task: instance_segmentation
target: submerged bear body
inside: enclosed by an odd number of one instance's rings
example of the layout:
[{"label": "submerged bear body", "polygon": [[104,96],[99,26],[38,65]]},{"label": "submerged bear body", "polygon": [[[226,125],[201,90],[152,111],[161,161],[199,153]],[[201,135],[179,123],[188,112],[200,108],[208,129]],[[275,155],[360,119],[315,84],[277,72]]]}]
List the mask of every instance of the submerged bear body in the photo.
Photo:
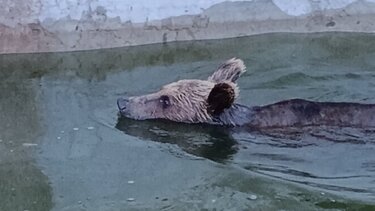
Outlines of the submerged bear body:
[{"label": "submerged bear body", "polygon": [[277,128],[294,126],[298,126],[302,127],[307,126],[318,126],[322,125],[329,126],[354,127],[375,127],[375,104],[367,104],[340,102],[317,102],[300,99],[291,99],[268,105],[252,107],[248,107],[240,105],[235,105],[216,118],[216,122],[223,125],[242,126],[246,125],[252,128]]},{"label": "submerged bear body", "polygon": [[139,120],[150,119],[167,119],[172,121],[190,123],[203,123],[236,126],[248,126],[252,128],[265,128],[299,126],[313,126],[317,125],[359,127],[375,127],[375,104],[345,103],[347,102],[317,102],[300,99],[291,99],[268,105],[252,107],[236,104],[235,101],[239,94],[239,90],[236,83],[241,74],[245,72],[245,66],[241,60],[237,59],[231,59],[223,64],[206,80],[183,80],[172,83],[165,86],[159,91],[148,95],[119,99],[117,103],[121,114],[126,117]]}]

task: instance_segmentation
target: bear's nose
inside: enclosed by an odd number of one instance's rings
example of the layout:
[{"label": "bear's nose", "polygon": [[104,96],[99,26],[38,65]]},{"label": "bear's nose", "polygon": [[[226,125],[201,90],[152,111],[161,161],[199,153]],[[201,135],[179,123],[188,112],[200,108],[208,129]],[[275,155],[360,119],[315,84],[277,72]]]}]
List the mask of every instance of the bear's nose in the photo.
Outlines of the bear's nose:
[{"label": "bear's nose", "polygon": [[125,108],[126,110],[127,105],[129,101],[129,100],[124,98],[120,98],[118,99],[117,100],[117,104],[120,111],[124,110]]}]

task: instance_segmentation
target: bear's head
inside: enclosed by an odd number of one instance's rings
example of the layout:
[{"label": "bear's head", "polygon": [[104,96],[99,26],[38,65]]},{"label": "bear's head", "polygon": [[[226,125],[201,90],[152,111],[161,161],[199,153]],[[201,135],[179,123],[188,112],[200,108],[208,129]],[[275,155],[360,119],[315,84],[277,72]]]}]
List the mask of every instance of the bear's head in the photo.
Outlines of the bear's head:
[{"label": "bear's head", "polygon": [[130,118],[139,120],[152,119],[166,119],[178,122],[193,123],[210,123],[226,109],[230,108],[239,94],[239,90],[236,84],[237,79],[246,70],[242,60],[233,58],[227,61],[223,64],[206,80],[182,80],[165,85],[159,92],[141,96],[131,97],[127,99],[120,98],[117,102],[121,115]]}]

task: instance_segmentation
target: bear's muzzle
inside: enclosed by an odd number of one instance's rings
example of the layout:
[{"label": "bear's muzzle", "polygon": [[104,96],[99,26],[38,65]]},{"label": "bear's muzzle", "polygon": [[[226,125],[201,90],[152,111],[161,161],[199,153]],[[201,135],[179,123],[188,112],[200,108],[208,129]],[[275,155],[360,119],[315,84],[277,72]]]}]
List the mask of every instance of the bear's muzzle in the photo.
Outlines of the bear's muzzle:
[{"label": "bear's muzzle", "polygon": [[127,108],[127,104],[129,103],[129,100],[124,98],[120,98],[118,99],[117,100],[117,105],[121,113],[123,111]]}]

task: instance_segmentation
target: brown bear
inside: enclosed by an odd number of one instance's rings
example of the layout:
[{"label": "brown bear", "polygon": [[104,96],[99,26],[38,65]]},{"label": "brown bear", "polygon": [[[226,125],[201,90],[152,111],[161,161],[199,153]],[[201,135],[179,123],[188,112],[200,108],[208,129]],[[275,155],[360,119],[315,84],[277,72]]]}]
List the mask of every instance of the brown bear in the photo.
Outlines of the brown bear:
[{"label": "brown bear", "polygon": [[291,126],[310,126],[319,125],[338,126],[361,127],[375,127],[375,104],[320,102],[316,102],[300,99],[293,99],[263,106],[249,107],[235,103],[235,101],[239,94],[239,90],[236,83],[241,74],[245,72],[246,68],[242,60],[233,58],[224,63],[206,80],[182,80],[165,85],[158,92],[142,96],[132,97],[126,99],[122,98],[118,99],[117,103],[121,115],[130,118],[139,120],[152,119],[166,119],[178,122],[191,123],[204,123],[237,126],[241,126],[245,125],[254,128],[286,127]]}]

